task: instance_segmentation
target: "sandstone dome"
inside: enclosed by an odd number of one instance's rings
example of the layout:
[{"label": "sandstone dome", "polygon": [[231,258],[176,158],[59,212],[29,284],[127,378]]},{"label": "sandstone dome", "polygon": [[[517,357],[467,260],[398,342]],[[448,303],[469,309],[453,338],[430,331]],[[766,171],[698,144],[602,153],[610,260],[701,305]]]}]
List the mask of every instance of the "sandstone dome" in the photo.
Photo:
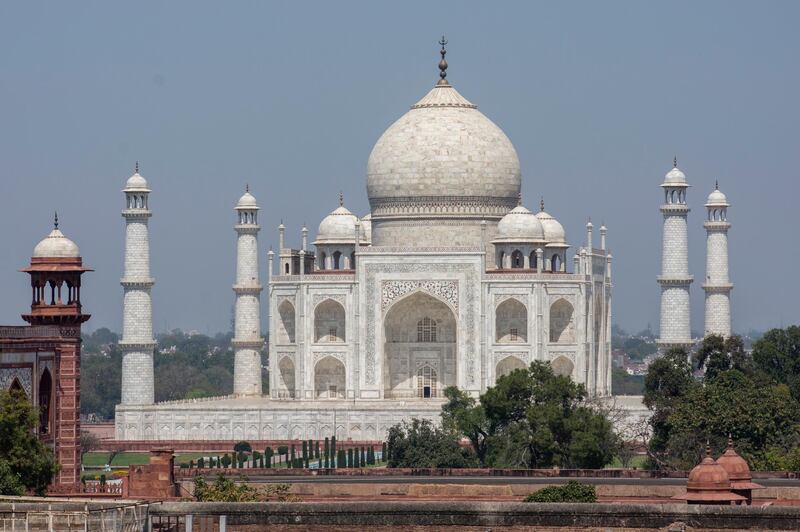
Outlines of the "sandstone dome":
[{"label": "sandstone dome", "polygon": [[521,179],[519,160],[514,147],[503,131],[460,94],[444,79],[432,89],[405,114],[389,127],[378,140],[369,156],[367,168],[367,190],[372,212],[377,217],[392,210],[392,206],[401,203],[414,204],[418,214],[439,213],[449,205],[462,214],[486,213],[486,207],[499,218],[516,205]]},{"label": "sandstone dome", "polygon": [[529,210],[521,205],[519,205],[513,209],[498,222],[497,229],[497,236],[492,242],[499,243],[505,242],[512,243],[527,243],[532,242],[536,243],[545,241],[545,233],[542,225],[539,219]]},{"label": "sandstone dome", "polygon": [[71,240],[63,235],[63,234],[56,226],[47,237],[42,240],[35,246],[32,257],[35,258],[75,258],[80,257],[80,252],[78,246]]}]

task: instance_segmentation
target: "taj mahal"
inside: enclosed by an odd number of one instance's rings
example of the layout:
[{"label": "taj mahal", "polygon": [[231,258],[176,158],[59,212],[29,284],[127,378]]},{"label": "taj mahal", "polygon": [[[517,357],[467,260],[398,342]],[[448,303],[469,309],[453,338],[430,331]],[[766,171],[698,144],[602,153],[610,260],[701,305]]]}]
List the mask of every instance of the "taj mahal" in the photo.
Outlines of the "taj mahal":
[{"label": "taj mahal", "polygon": [[[279,249],[266,252],[267,272],[266,287],[259,278],[259,206],[249,187],[235,206],[234,226],[237,241],[234,338],[235,362],[233,387],[230,396],[155,403],[150,263],[148,233],[150,183],[136,171],[124,188],[125,237],[122,400],[116,411],[117,440],[312,439],[334,436],[356,440],[382,439],[391,425],[415,417],[439,421],[444,389],[453,385],[477,397],[503,375],[536,361],[548,361],[555,372],[583,384],[590,396],[604,398],[611,395],[611,339],[612,257],[606,245],[607,229],[587,223],[585,233],[570,241],[558,219],[545,211],[544,201],[533,210],[521,203],[522,172],[515,148],[505,133],[450,84],[442,44],[439,81],[379,137],[367,159],[366,188],[371,211],[360,217],[348,210],[341,195],[335,209],[321,221],[312,242],[304,226],[299,250],[287,246],[283,223],[278,227]],[[661,279],[667,309],[688,304],[688,287],[680,241],[685,231],[685,179],[681,173],[676,194],[666,193],[672,233],[679,259]],[[665,343],[683,343],[688,335],[688,311],[661,324]],[[268,383],[262,383],[261,295],[264,288],[268,321]],[[715,297],[727,290],[726,278],[714,291]]]}]

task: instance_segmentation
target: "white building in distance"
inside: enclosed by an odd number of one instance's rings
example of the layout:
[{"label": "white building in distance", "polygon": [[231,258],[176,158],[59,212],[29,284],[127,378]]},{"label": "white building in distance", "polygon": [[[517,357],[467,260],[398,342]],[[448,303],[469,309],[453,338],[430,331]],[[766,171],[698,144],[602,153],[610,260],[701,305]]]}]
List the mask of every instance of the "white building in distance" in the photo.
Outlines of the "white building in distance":
[{"label": "white building in distance", "polygon": [[[555,371],[585,385],[589,395],[603,397],[611,394],[611,256],[605,246],[606,228],[601,228],[600,248],[593,248],[591,222],[583,246],[570,245],[562,225],[542,207],[536,214],[521,205],[521,171],[515,148],[505,134],[447,81],[443,47],[439,82],[379,137],[367,162],[367,191],[371,212],[360,218],[345,207],[343,200],[320,224],[311,249],[303,227],[301,249],[286,247],[284,224],[279,227],[278,265],[269,251],[269,390],[259,390],[260,368],[256,367],[258,299],[256,200],[246,193],[237,207],[239,241],[236,284],[235,371],[233,395],[221,398],[152,403],[152,391],[140,394],[151,401],[117,406],[116,437],[121,440],[242,439],[256,440],[321,438],[329,436],[362,440],[383,439],[389,427],[414,416],[438,421],[445,387],[454,385],[476,397],[494,383],[498,377],[537,360],[550,363]],[[124,385],[135,389],[140,380],[132,380]]]}]

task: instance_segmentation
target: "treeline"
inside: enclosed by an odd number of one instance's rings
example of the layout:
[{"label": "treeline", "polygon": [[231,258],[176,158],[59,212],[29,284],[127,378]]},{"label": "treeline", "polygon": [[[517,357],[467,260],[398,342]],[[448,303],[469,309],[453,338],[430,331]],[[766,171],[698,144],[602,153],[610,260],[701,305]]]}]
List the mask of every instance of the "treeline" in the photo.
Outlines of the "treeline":
[{"label": "treeline", "polygon": [[[231,346],[232,333],[218,334],[213,337],[201,334],[186,334],[178,329],[166,334],[156,336],[157,345],[154,357],[155,385],[155,400],[160,401],[196,398],[231,394],[233,385],[233,352]],[[113,419],[115,406],[119,403],[121,395],[121,380],[122,354],[118,347],[118,336],[104,327],[83,337],[81,406],[81,413],[85,415],[93,414],[101,419]],[[263,381],[266,389],[268,381],[266,377],[266,364],[264,355]]]},{"label": "treeline", "polygon": [[[707,440],[716,454],[725,449],[729,434],[735,442],[737,451],[747,460],[753,469],[768,470],[800,470],[800,327],[791,326],[785,329],[773,329],[754,343],[751,355],[745,351],[741,338],[735,336],[725,339],[719,336],[708,336],[691,359],[685,350],[678,348],[671,350],[650,365],[645,380],[645,403],[653,412],[649,422],[650,437],[648,450],[650,467],[666,469],[689,469],[701,460]],[[693,375],[696,370],[703,370],[703,377],[697,380]]]}]

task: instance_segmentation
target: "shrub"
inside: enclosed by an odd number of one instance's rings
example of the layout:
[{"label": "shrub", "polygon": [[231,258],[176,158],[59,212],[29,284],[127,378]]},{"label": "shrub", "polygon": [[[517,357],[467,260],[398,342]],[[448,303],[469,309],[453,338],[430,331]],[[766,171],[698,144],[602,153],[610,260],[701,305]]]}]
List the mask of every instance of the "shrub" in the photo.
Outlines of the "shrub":
[{"label": "shrub", "polygon": [[315,449],[314,458],[319,459],[320,457],[320,444],[318,439],[315,443]]},{"label": "shrub", "polygon": [[559,486],[550,486],[529,494],[524,500],[528,502],[557,503],[567,503],[571,502],[580,503],[594,503],[597,499],[595,486],[571,480],[567,483]]},{"label": "shrub", "polygon": [[233,451],[238,452],[236,453],[247,452],[251,452],[252,448],[248,441],[240,441],[234,445]]},{"label": "shrub", "polygon": [[227,468],[231,465],[232,461],[229,455],[227,453],[222,457],[221,461],[223,468]]},{"label": "shrub", "polygon": [[308,447],[307,442],[308,441],[304,440],[302,442],[302,446],[301,455],[304,460],[307,457],[308,453]]},{"label": "shrub", "polygon": [[200,470],[201,469],[205,468],[205,462],[204,457],[200,457],[197,462],[197,466]]}]

